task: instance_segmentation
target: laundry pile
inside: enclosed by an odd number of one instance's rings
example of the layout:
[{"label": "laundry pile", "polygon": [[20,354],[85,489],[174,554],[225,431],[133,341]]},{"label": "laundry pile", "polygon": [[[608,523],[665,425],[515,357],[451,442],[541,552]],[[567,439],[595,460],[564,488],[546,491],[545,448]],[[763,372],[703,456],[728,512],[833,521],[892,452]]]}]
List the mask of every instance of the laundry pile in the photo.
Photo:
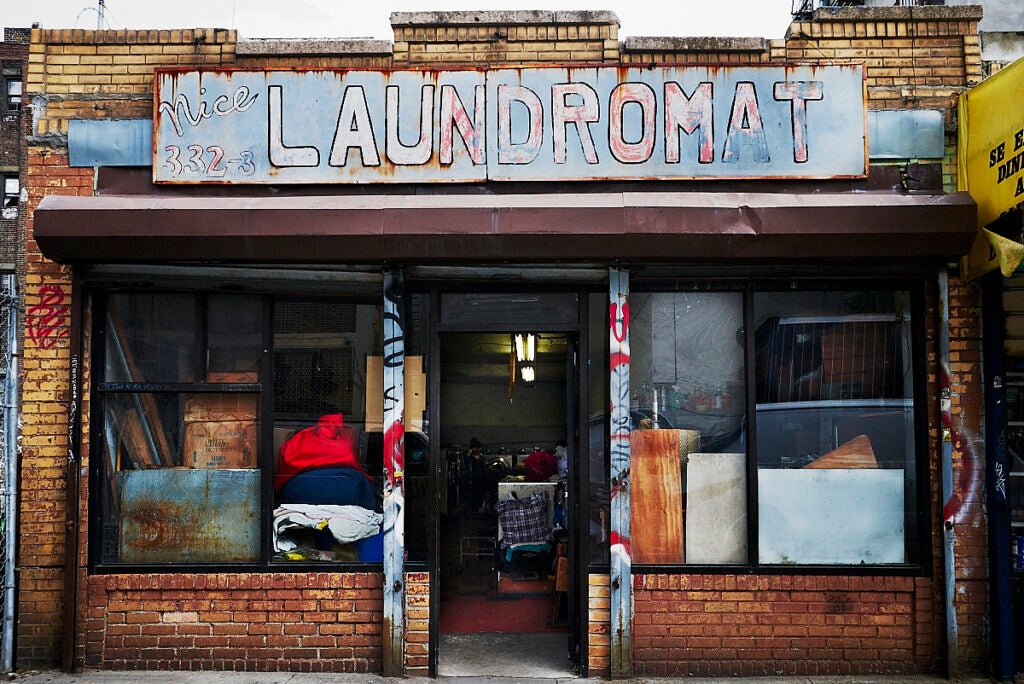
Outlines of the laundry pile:
[{"label": "laundry pile", "polygon": [[381,536],[382,515],[379,510],[370,477],[362,470],[357,455],[355,430],[345,424],[341,414],[323,415],[316,425],[298,431],[282,445],[274,485],[280,496],[280,504],[274,511],[273,537],[275,557],[282,560],[380,561],[382,555]]}]

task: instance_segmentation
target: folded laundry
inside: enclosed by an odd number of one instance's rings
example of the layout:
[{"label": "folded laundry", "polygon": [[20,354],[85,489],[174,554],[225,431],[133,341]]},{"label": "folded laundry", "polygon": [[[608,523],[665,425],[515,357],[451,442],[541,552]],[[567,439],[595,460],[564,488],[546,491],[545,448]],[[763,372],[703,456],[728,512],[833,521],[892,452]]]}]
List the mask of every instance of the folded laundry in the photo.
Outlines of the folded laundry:
[{"label": "folded laundry", "polygon": [[274,552],[293,550],[298,544],[286,535],[289,530],[309,528],[316,530],[328,529],[339,543],[345,544],[378,534],[384,515],[359,506],[345,505],[285,504],[274,510]]}]

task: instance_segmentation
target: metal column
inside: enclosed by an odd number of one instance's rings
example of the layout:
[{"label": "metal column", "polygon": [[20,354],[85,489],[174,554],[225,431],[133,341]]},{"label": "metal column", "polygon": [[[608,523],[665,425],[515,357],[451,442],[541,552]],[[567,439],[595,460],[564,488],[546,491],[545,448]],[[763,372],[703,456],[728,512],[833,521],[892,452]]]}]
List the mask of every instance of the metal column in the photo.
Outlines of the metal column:
[{"label": "metal column", "polygon": [[385,676],[400,677],[404,675],[404,622],[405,618],[404,555],[404,356],[403,310],[404,306],[404,285],[401,273],[387,272],[384,279],[384,307],[383,316],[384,338],[383,380],[384,478],[384,575],[383,598],[384,602],[383,667]]},{"label": "metal column", "polygon": [[610,540],[611,644],[610,661],[611,677],[624,678],[631,676],[631,601],[630,510],[630,446],[629,383],[630,354],[629,341],[629,273],[612,267],[609,271],[610,334],[610,519]]},{"label": "metal column", "polygon": [[2,538],[3,599],[2,626],[0,630],[0,672],[12,672],[14,666],[15,614],[15,570],[17,531],[18,415],[18,401],[17,330],[18,312],[15,274],[4,275],[0,299],[0,337],[4,344],[0,358],[0,376],[3,393],[2,401],[3,415],[0,421],[0,448],[4,461],[2,469],[2,509],[0,519]]},{"label": "metal column", "polygon": [[[953,495],[951,403],[950,373],[949,310],[948,275],[945,270],[938,274],[938,296],[939,328],[937,337],[940,378],[940,413],[942,424],[941,451],[941,483],[944,502],[949,502]],[[946,513],[947,505],[944,510],[944,563],[947,655],[948,663],[947,673],[950,678],[959,676],[958,637],[958,623],[956,611],[956,584],[954,516]]]},{"label": "metal column", "polygon": [[1015,674],[1013,644],[1010,533],[1007,482],[1009,465],[1004,432],[1006,417],[1004,378],[1004,350],[1005,324],[1002,305],[1003,279],[1000,270],[995,270],[982,277],[982,293],[983,375],[984,381],[986,428],[986,475],[985,486],[989,549],[989,596],[993,675],[1005,681],[1013,680]]}]

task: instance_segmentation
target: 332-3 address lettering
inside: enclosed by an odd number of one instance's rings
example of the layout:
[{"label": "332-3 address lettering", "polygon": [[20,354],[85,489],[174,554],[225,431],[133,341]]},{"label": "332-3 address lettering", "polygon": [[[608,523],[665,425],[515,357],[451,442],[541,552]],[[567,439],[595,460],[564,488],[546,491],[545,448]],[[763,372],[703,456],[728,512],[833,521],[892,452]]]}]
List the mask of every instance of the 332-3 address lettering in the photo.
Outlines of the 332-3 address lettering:
[{"label": "332-3 address lettering", "polygon": [[242,150],[236,158],[227,158],[222,147],[214,145],[204,147],[196,143],[183,148],[177,145],[169,145],[164,148],[166,155],[164,165],[170,168],[171,172],[176,175],[197,175],[212,178],[224,177],[229,166],[236,166],[238,172],[245,176],[250,176],[255,172],[254,155],[248,150]]}]

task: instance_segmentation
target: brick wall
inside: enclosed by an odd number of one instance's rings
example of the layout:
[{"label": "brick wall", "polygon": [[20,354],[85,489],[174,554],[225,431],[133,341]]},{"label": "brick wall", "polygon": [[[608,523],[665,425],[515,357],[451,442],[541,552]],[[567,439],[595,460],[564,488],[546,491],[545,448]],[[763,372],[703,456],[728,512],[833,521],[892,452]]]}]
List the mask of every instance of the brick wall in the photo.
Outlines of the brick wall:
[{"label": "brick wall", "polygon": [[85,666],[113,669],[134,669],[232,670],[377,673],[381,667],[381,615],[383,608],[382,577],[374,574],[298,573],[220,574],[106,575],[89,577],[85,645]]},{"label": "brick wall", "polygon": [[396,12],[392,14],[392,26],[394,30],[394,63],[396,67],[443,63],[447,65],[479,66],[502,64],[573,62],[578,63],[619,63],[618,20],[613,13],[577,11],[557,12],[535,11],[511,11],[474,16],[470,13],[425,12],[421,13]]},{"label": "brick wall", "polygon": [[889,577],[704,575],[640,575],[634,577],[633,670],[639,676],[711,676],[909,674],[914,672],[915,610],[915,578]]},{"label": "brick wall", "polygon": [[429,677],[429,630],[430,608],[430,574],[425,572],[406,574],[406,589],[405,658],[406,677]]},{"label": "brick wall", "polygon": [[59,661],[65,554],[65,504],[68,457],[68,409],[70,378],[71,270],[43,259],[32,239],[32,212],[44,194],[88,195],[92,194],[92,169],[69,169],[66,151],[43,147],[31,147],[28,156],[27,270],[22,295],[25,335],[23,342],[21,367],[22,377],[21,479],[20,483],[18,580],[20,588],[18,607],[19,622],[17,659],[18,663],[51,663]]},{"label": "brick wall", "polygon": [[[26,99],[22,104],[22,110],[17,113],[5,112],[0,118],[0,172],[18,177],[20,187],[25,188],[24,170],[26,165],[25,152],[25,138],[28,106]],[[13,216],[0,214],[0,268],[16,271],[21,279],[24,272],[24,256],[19,238],[22,234],[25,221],[25,206],[20,206]],[[4,29],[4,41],[0,43],[0,70],[17,70],[23,83],[27,80],[28,34],[27,29]]]},{"label": "brick wall", "polygon": [[589,677],[608,677],[610,673],[611,618],[610,587],[610,579],[608,575],[592,574],[588,577],[587,591],[588,619],[586,639],[586,652]]}]

